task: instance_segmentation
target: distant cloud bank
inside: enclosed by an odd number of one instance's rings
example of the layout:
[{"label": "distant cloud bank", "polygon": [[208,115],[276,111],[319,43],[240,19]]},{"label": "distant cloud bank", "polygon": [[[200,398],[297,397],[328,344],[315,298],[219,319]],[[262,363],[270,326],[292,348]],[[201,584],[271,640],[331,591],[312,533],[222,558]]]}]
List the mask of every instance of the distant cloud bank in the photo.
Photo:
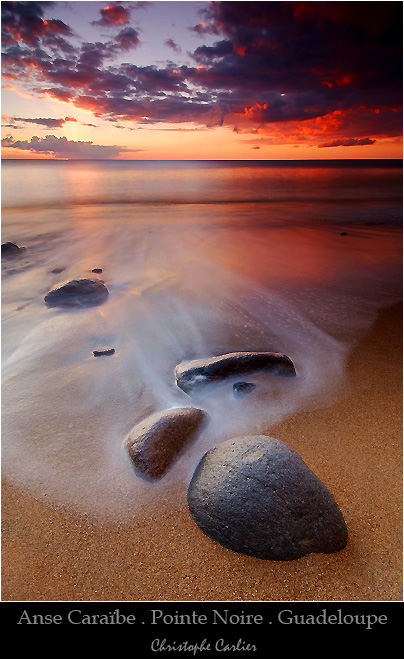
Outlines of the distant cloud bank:
[{"label": "distant cloud bank", "polygon": [[78,159],[108,159],[115,158],[127,150],[125,148],[116,146],[103,146],[94,144],[90,141],[71,141],[64,137],[58,137],[54,135],[48,135],[43,138],[34,135],[30,140],[15,141],[12,137],[7,137],[2,139],[2,146],[21,150],[50,155],[61,158]]}]

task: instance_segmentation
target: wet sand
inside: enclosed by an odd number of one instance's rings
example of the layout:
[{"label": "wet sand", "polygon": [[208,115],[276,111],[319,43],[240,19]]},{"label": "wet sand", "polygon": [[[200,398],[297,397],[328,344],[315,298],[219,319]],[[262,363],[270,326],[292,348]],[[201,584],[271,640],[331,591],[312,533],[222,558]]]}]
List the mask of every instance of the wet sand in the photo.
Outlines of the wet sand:
[{"label": "wet sand", "polygon": [[186,504],[186,489],[182,484],[172,488],[166,500],[138,507],[133,521],[120,523],[101,522],[32,497],[7,482],[3,483],[2,600],[143,600],[312,600],[390,601],[402,599],[402,434],[401,426],[402,350],[402,304],[381,311],[375,325],[350,354],[347,381],[327,407],[295,415],[270,430],[269,434],[290,444],[329,488],[340,505],[348,527],[349,541],[345,550],[332,555],[312,555],[290,562],[264,561],[230,552],[203,535],[189,515]]}]

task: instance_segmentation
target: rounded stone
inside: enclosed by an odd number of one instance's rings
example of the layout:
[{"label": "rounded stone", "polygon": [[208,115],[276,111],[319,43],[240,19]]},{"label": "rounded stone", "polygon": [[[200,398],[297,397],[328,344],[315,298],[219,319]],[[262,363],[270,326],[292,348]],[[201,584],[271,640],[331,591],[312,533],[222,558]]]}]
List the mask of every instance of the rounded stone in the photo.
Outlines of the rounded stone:
[{"label": "rounded stone", "polygon": [[109,294],[108,290],[104,284],[100,281],[96,281],[88,279],[83,279],[79,280],[73,280],[62,286],[56,289],[52,290],[45,296],[44,300],[47,305],[51,307],[59,306],[68,307],[82,307],[99,305],[105,301]]},{"label": "rounded stone", "polygon": [[177,365],[175,371],[177,386],[190,395],[194,388],[222,380],[230,376],[249,373],[259,370],[268,371],[275,375],[282,376],[296,376],[294,364],[288,356],[281,353],[269,352],[233,352],[205,359],[201,359],[184,362]]},{"label": "rounded stone", "polygon": [[188,506],[194,520],[205,534],[225,547],[234,551],[263,559],[282,560],[292,560],[311,553],[332,553],[344,548],[347,542],[347,529],[341,512],[331,493],[294,450],[281,441],[263,435],[239,437],[225,441],[205,454],[196,469],[188,489]]},{"label": "rounded stone", "polygon": [[161,478],[165,473],[183,449],[194,437],[207,416],[203,410],[195,408],[171,408],[152,415],[136,425],[130,432],[124,442],[126,448],[136,470],[153,479]]},{"label": "rounded stone", "polygon": [[1,245],[1,252],[2,256],[14,256],[20,253],[22,249],[15,244],[11,242],[6,242],[2,244]]}]

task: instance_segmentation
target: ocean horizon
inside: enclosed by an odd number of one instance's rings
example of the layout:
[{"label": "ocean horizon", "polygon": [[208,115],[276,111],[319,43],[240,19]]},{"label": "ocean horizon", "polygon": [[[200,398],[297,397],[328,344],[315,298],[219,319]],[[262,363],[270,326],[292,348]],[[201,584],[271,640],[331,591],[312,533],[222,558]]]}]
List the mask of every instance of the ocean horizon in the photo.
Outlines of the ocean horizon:
[{"label": "ocean horizon", "polygon": [[142,163],[151,162],[177,162],[190,163],[194,162],[215,163],[254,163],[258,164],[266,163],[270,164],[291,163],[303,166],[307,163],[314,165],[325,166],[329,163],[337,163],[343,166],[347,166],[360,163],[364,166],[368,163],[394,163],[398,166],[402,166],[403,158],[354,158],[350,159],[346,158],[320,159],[211,159],[125,159],[75,158],[1,158],[2,162],[16,162],[20,161],[41,162],[81,162],[85,161],[94,162],[138,162]]}]

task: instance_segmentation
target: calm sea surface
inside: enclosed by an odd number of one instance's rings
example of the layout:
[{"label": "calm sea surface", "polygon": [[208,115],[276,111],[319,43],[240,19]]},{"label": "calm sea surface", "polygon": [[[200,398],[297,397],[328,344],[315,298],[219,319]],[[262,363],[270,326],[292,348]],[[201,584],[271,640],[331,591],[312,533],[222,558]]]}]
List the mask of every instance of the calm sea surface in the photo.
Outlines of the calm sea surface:
[{"label": "calm sea surface", "polygon": [[[239,213],[247,217],[255,211],[265,215],[268,222],[282,220],[282,212],[295,223],[318,221],[358,222],[373,219],[391,223],[401,222],[402,170],[395,161],[359,161],[284,162],[179,161],[3,161],[3,175],[2,184],[3,208],[29,208],[111,204],[158,205],[259,204],[258,208],[239,209]],[[132,220],[138,219],[135,207],[132,212]],[[228,211],[216,210],[219,217]],[[302,214],[298,207],[307,203]],[[192,213],[190,209],[178,211]]]},{"label": "calm sea surface", "polygon": [[[3,473],[18,485],[95,514],[125,515],[147,496],[161,496],[172,481],[188,482],[198,461],[206,449],[235,434],[267,432],[274,423],[303,407],[323,405],[344,380],[347,355],[360,336],[374,322],[379,308],[401,299],[402,170],[395,162],[305,163],[88,161],[84,162],[2,161],[3,242],[12,240],[27,249],[18,257],[2,264],[3,330],[2,360],[3,380]],[[160,482],[150,486],[135,475],[120,443],[132,426],[151,412],[183,405],[196,405],[207,410],[211,420],[201,435]],[[241,401],[232,397],[232,381],[194,401],[175,386],[174,367],[182,361],[238,350],[273,350],[286,353],[296,362],[296,380],[254,373],[255,391]],[[102,277],[111,294],[102,306],[75,311],[46,308],[43,299],[47,292],[71,279]],[[91,350],[101,345],[114,345],[115,356],[95,359]],[[92,268],[102,268],[102,275],[91,274]]]}]

